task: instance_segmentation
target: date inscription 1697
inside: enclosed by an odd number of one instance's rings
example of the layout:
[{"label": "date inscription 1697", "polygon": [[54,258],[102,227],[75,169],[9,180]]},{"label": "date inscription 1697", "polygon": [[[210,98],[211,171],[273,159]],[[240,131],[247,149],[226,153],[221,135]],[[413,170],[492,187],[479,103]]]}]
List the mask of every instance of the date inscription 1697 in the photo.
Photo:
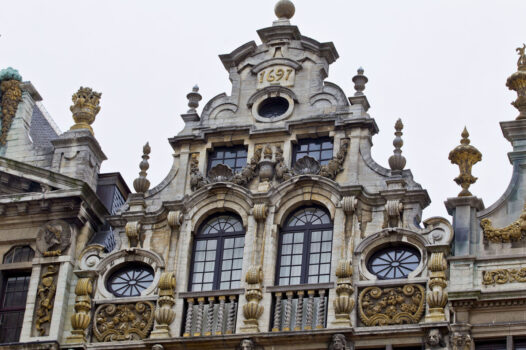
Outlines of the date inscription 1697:
[{"label": "date inscription 1697", "polygon": [[272,85],[276,85],[288,87],[294,86],[295,74],[295,70],[287,66],[280,66],[278,65],[269,67],[259,72],[257,76],[257,87],[261,88]]}]

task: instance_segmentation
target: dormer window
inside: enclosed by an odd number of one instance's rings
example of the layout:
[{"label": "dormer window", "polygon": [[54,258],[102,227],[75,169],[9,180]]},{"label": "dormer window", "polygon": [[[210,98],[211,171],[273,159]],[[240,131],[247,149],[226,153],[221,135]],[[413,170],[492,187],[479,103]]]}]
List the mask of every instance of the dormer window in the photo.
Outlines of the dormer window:
[{"label": "dormer window", "polygon": [[298,141],[294,148],[293,159],[293,164],[298,160],[306,156],[313,158],[321,164],[319,165],[325,165],[332,159],[333,155],[333,143],[332,139],[327,137],[328,138],[308,139],[302,139]]},{"label": "dormer window", "polygon": [[228,166],[232,171],[234,173],[240,172],[247,163],[247,151],[245,146],[239,145],[241,146],[223,147],[217,147],[209,152],[208,161],[208,172],[218,164],[222,164]]}]

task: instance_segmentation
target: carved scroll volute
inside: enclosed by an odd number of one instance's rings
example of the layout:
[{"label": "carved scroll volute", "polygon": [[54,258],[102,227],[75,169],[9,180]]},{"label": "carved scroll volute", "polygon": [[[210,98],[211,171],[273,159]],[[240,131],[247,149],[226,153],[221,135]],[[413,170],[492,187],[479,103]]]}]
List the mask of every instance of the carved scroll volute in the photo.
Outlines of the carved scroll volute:
[{"label": "carved scroll volute", "polygon": [[128,238],[130,247],[138,247],[138,245],[140,241],[140,234],[141,226],[140,222],[136,221],[131,221],[133,222],[128,222],[125,227],[125,231]]},{"label": "carved scroll volute", "polygon": [[86,339],[85,332],[89,325],[91,320],[91,297],[93,290],[92,282],[90,278],[82,278],[78,280],[75,290],[76,297],[75,300],[75,312],[71,317],[71,324],[73,329],[70,336],[68,336],[66,342],[69,343],[86,343]]},{"label": "carved scroll volute", "polygon": [[260,303],[263,297],[263,294],[261,286],[263,279],[263,272],[261,266],[257,265],[258,266],[251,266],[248,270],[245,278],[247,285],[245,295],[247,302],[243,307],[244,322],[244,326],[241,327],[242,332],[249,333],[259,332],[259,319],[263,313],[264,307]]},{"label": "carved scroll volute", "polygon": [[178,211],[170,211],[167,216],[167,221],[171,228],[179,228],[181,225],[183,221],[183,214],[181,211],[177,210]]},{"label": "carved scroll volute", "polygon": [[427,300],[429,308],[429,313],[426,317],[426,322],[439,322],[446,321],[444,309],[448,300],[448,294],[445,289],[447,286],[446,274],[447,266],[447,262],[442,251],[432,253],[428,264],[428,268],[430,272],[430,279],[428,285],[429,290],[427,293]]},{"label": "carved scroll volute", "polygon": [[341,201],[342,207],[344,211],[347,215],[354,214],[357,209],[357,203],[358,201],[355,196],[344,196]]},{"label": "carved scroll volute", "polygon": [[253,213],[254,217],[257,221],[260,221],[265,220],[268,214],[268,208],[266,204],[262,203],[258,204],[255,204],[253,209]]},{"label": "carved scroll volute", "polygon": [[352,297],[354,290],[352,283],[352,265],[350,260],[340,260],[336,269],[337,282],[336,293],[337,295],[333,302],[335,313],[335,321],[333,321],[333,325],[337,327],[351,327],[350,313],[351,313],[354,307],[355,303]]},{"label": "carved scroll volute", "polygon": [[174,272],[163,272],[158,283],[159,293],[159,298],[157,302],[158,306],[155,311],[155,319],[156,321],[155,328],[151,335],[151,338],[165,338],[170,337],[170,325],[174,320],[176,315],[173,307],[175,304],[175,294],[176,280]]},{"label": "carved scroll volute", "polygon": [[394,200],[387,200],[387,202],[385,206],[386,210],[387,218],[387,227],[401,227],[403,223],[402,222],[402,215],[404,206],[403,205],[398,199]]}]

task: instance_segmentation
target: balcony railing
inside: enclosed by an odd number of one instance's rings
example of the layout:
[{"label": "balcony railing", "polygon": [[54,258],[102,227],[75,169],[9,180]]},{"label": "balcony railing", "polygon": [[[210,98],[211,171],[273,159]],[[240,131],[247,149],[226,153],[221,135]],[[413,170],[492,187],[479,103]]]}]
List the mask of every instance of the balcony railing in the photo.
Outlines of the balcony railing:
[{"label": "balcony railing", "polygon": [[272,332],[309,330],[326,328],[328,290],[334,286],[331,282],[326,284],[310,285],[284,286],[268,287],[267,290],[273,294],[273,305]]},{"label": "balcony railing", "polygon": [[237,312],[239,296],[245,290],[238,290],[219,291],[205,292],[193,292],[181,293],[179,296],[185,299],[185,307],[186,311],[185,316],[183,337],[191,337],[208,336],[228,334],[234,334],[236,327]]}]

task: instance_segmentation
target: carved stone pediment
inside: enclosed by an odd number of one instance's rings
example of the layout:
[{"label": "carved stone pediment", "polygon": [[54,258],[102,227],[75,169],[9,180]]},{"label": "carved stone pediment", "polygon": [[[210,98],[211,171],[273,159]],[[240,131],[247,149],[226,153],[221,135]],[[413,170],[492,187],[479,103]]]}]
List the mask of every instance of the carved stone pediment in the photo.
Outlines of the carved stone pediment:
[{"label": "carved stone pediment", "polygon": [[45,257],[54,256],[59,256],[66,253],[71,243],[71,227],[65,221],[59,220],[54,220],[45,224],[39,229],[36,242],[36,246],[41,255]]},{"label": "carved stone pediment", "polygon": [[321,167],[318,161],[313,158],[308,156],[304,156],[295,162],[295,163],[292,170],[295,175],[303,175],[310,174],[317,175],[320,171]]}]

